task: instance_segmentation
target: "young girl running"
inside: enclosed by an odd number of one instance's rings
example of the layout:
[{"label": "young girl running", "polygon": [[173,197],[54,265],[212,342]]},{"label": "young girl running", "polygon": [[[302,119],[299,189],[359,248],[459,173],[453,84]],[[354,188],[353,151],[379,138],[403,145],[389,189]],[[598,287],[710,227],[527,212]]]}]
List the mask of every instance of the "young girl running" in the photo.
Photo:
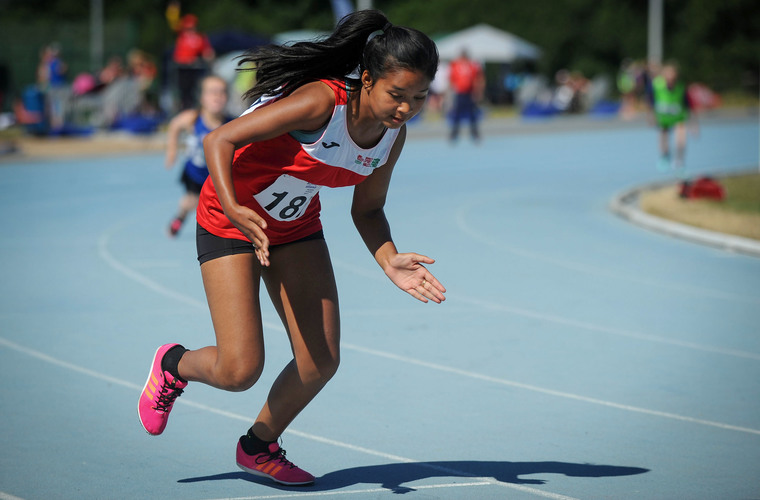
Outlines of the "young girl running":
[{"label": "young girl running", "polygon": [[170,121],[167,133],[167,147],[164,166],[168,169],[172,168],[176,160],[181,135],[185,136],[186,143],[185,160],[180,181],[185,187],[185,193],[180,199],[177,214],[168,227],[170,236],[176,236],[180,230],[187,215],[197,207],[200,192],[208,173],[203,147],[203,141],[206,135],[229,120],[225,113],[228,96],[226,82],[218,76],[206,76],[201,83],[201,89],[198,109],[189,109],[181,112]]},{"label": "young girl running", "polygon": [[230,391],[245,391],[259,379],[265,358],[259,295],[262,280],[289,336],[293,357],[274,382],[267,399],[251,428],[237,442],[236,462],[241,469],[286,485],[312,484],[314,477],[287,460],[277,441],[285,429],[326,384],[338,368],[340,330],[336,284],[320,221],[319,188],[355,185],[351,212],[356,228],[382,270],[396,286],[422,302],[443,302],[445,289],[425,266],[435,260],[417,253],[398,253],[383,209],[392,172],[406,139],[405,123],[421,110],[438,65],[437,48],[427,36],[416,30],[392,25],[379,11],[361,11],[347,16],[327,40],[279,47],[271,46],[255,51],[244,61],[256,64],[258,81],[248,94],[257,101],[242,116],[210,133],[204,143],[210,178],[203,187],[198,212],[197,244],[202,276],[216,336],[216,345],[192,351],[173,343],[158,347],[139,405],[140,422],[151,435],[163,432],[174,401],[192,380]]},{"label": "young girl running", "polygon": [[[672,167],[683,170],[687,139],[687,122],[691,122],[693,132],[698,134],[698,128],[691,100],[688,94],[686,85],[679,78],[678,69],[674,62],[663,65],[661,73],[652,80],[651,97],[651,104],[656,124],[659,130],[659,144],[660,158],[658,164],[660,170],[665,171]],[[675,131],[676,156],[671,159],[670,146],[670,136],[671,130]]]}]

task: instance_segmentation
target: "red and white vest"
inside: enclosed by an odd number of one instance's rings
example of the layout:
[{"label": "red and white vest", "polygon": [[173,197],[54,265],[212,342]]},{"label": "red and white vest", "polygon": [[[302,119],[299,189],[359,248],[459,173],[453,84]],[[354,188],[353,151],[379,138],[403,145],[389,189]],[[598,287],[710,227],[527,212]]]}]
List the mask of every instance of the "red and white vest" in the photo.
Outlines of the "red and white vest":
[{"label": "red and white vest", "polygon": [[[349,135],[347,126],[348,106],[348,94],[342,81],[322,80],[334,91],[336,102],[332,117],[318,138],[311,137],[312,142],[304,143],[295,138],[304,135],[297,132],[250,144],[236,151],[232,168],[233,182],[238,203],[253,209],[268,222],[266,233],[272,245],[295,241],[321,229],[319,191],[322,186],[332,187],[351,186],[360,183],[378,167],[385,164],[398,134],[399,129],[387,129],[378,144],[368,150],[357,146]],[[210,176],[203,187],[197,212],[197,222],[215,236],[248,240],[225,216]],[[244,114],[274,102],[282,95],[261,97]]]}]

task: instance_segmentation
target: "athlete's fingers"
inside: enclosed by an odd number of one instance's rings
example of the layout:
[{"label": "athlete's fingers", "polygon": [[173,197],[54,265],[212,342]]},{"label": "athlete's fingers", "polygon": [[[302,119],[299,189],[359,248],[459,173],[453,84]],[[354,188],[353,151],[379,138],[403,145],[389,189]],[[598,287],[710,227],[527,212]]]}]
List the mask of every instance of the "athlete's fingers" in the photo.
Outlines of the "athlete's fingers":
[{"label": "athlete's fingers", "polygon": [[265,253],[262,249],[258,248],[256,248],[255,253],[256,256],[262,266],[267,267],[269,266],[268,252]]},{"label": "athlete's fingers", "polygon": [[262,229],[266,229],[267,228],[267,224],[265,220],[259,214],[252,210],[251,211],[251,216],[249,217],[252,222]]},{"label": "athlete's fingers", "polygon": [[432,264],[436,261],[435,260],[431,258],[424,255],[414,253],[410,253],[412,254],[409,254],[413,263],[418,264]]},{"label": "athlete's fingers", "polygon": [[428,273],[423,279],[430,284],[431,288],[432,289],[442,293],[446,293],[446,288],[440,283],[438,279],[433,276],[432,274]]},{"label": "athlete's fingers", "polygon": [[408,290],[408,293],[414,297],[418,300],[422,302],[427,303],[428,301],[424,294],[424,290],[423,290],[421,285],[418,285],[418,286],[412,289]]},{"label": "athlete's fingers", "polygon": [[446,298],[443,294],[436,286],[431,280],[424,279],[420,286],[422,290],[422,294],[427,298],[437,303],[441,303]]}]

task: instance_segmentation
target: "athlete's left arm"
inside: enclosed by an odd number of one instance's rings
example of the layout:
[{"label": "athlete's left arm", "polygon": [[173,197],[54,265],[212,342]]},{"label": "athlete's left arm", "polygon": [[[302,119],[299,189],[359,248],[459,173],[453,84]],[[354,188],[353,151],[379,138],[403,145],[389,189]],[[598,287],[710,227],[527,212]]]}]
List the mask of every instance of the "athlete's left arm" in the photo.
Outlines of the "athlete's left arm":
[{"label": "athlete's left arm", "polygon": [[352,204],[351,213],[355,225],[367,247],[386,274],[397,286],[422,302],[430,300],[440,304],[444,299],[445,287],[435,278],[423,264],[433,264],[435,259],[415,253],[399,253],[391,237],[390,226],[384,212],[384,207],[393,169],[399,157],[406,138],[406,125],[399,133],[386,163],[377,169],[366,179],[355,187]]}]

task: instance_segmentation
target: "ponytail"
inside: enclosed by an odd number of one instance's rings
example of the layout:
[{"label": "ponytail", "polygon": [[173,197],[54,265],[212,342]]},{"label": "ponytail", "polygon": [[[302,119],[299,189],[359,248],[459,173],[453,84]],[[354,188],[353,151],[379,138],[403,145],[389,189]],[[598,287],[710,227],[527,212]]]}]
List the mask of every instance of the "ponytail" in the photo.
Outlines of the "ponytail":
[{"label": "ponytail", "polygon": [[240,62],[239,66],[253,62],[257,83],[245,94],[246,98],[255,100],[263,95],[279,92],[289,93],[306,83],[320,79],[344,79],[358,68],[360,72],[366,69],[374,81],[383,77],[388,72],[399,69],[422,71],[432,82],[438,65],[438,53],[435,44],[423,33],[410,28],[393,26],[381,12],[376,10],[363,10],[344,16],[331,36],[323,41],[306,41],[287,46],[267,45],[248,52]]}]

